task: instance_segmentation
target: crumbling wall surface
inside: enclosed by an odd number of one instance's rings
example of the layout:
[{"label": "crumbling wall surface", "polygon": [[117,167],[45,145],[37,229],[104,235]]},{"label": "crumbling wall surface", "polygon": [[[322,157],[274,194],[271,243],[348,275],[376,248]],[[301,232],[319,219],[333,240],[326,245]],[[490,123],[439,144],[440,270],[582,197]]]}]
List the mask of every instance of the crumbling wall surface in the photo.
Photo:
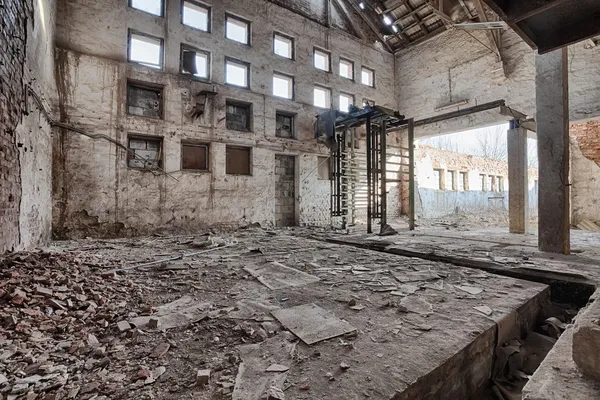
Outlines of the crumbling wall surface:
[{"label": "crumbling wall surface", "polygon": [[44,243],[49,239],[50,225],[50,162],[51,148],[49,144],[50,126],[34,105],[28,93],[28,87],[35,88],[42,96],[52,93],[52,61],[54,13],[54,0],[6,0],[0,8],[0,24],[3,28],[0,37],[0,79],[1,83],[0,102],[0,252],[32,247]]},{"label": "crumbling wall surface", "polygon": [[[467,32],[462,30],[450,30],[424,43],[400,52],[396,59],[397,94],[400,112],[410,117],[420,119],[457,110],[459,107],[435,111],[437,107],[464,100],[470,101],[460,109],[498,100],[505,100],[507,105],[530,116],[535,116],[535,52],[511,30],[504,30],[501,35],[501,52],[504,66],[485,45],[491,48],[490,40],[484,31]],[[584,42],[569,46],[569,96],[571,122],[587,119],[600,115],[600,46],[592,47]],[[421,137],[464,130],[493,124],[511,119],[494,111],[482,112],[418,128],[416,134]]]},{"label": "crumbling wall surface", "polygon": [[[333,107],[337,107],[340,92],[354,94],[356,104],[361,104],[363,97],[393,108],[393,56],[338,30],[331,29],[269,2],[207,1],[212,7],[212,33],[206,33],[181,25],[179,1],[167,1],[166,17],[160,18],[128,7],[127,2],[115,1],[100,7],[96,1],[62,1],[59,6],[57,29],[57,53],[58,109],[62,120],[90,134],[101,134],[127,147],[129,134],[162,138],[162,170],[150,171],[127,167],[127,151],[105,139],[92,139],[78,133],[57,129],[54,139],[54,202],[53,229],[56,237],[115,236],[142,234],[165,230],[192,231],[214,226],[232,228],[252,222],[271,225],[275,222],[275,155],[296,156],[296,208],[300,224],[329,225],[329,181],[317,180],[317,156],[327,156],[330,152],[314,139],[313,120],[322,110],[312,107],[314,83],[332,88]],[[127,27],[165,39],[165,58],[163,71],[127,62]],[[163,93],[163,119],[129,115],[126,108],[128,80],[161,86]],[[376,89],[338,76],[336,68],[332,74],[312,68],[313,46],[331,49],[333,67],[337,68],[340,55],[354,60],[357,78],[363,62],[376,71]],[[180,74],[180,50],[182,43],[211,52],[211,81],[205,82]],[[208,171],[182,171],[181,140],[192,140],[209,145]],[[252,21],[252,47],[225,39],[223,23],[226,11]],[[223,84],[225,56],[251,63],[250,89],[240,89]],[[251,128],[249,132],[226,129],[226,101],[251,103]],[[251,147],[251,175],[226,174],[226,146]],[[292,61],[273,55],[272,42],[274,30],[296,38],[296,59]],[[294,101],[272,97],[273,71],[295,76]],[[295,114],[296,140],[276,137],[276,111]],[[203,90],[218,92],[208,98],[204,115],[192,119],[188,107],[205,102],[197,96]]]},{"label": "crumbling wall surface", "polygon": [[571,125],[570,129],[571,155],[571,171],[572,223],[576,225],[586,219],[599,224],[600,222],[600,121],[590,121],[585,123]]}]

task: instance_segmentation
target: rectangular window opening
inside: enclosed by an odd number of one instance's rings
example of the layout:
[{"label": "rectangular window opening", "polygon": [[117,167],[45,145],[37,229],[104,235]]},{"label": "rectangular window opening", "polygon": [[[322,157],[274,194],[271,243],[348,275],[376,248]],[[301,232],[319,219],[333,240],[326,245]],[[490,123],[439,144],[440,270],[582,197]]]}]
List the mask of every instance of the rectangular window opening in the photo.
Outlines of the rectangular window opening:
[{"label": "rectangular window opening", "polygon": [[127,114],[153,118],[162,118],[162,88],[147,87],[133,83],[128,83],[127,88]]},{"label": "rectangular window opening", "polygon": [[372,87],[374,87],[374,78],[375,72],[371,69],[364,67],[362,67],[361,74],[361,80],[362,84]]},{"label": "rectangular window opening", "polygon": [[206,32],[210,32],[210,28],[211,8],[203,5],[194,1],[183,1],[182,12],[182,23],[187,26]]},{"label": "rectangular window opening", "polygon": [[295,120],[295,116],[287,113],[278,111],[276,114],[276,136],[283,138],[295,138],[295,126],[294,128]]},{"label": "rectangular window opening", "polygon": [[204,143],[199,143],[182,141],[181,148],[182,170],[187,170],[208,171],[208,145]]},{"label": "rectangular window opening", "polygon": [[241,131],[251,131],[251,106],[250,104],[227,101],[226,104],[226,125],[227,129]]},{"label": "rectangular window opening", "polygon": [[314,89],[314,106],[327,109],[331,108],[331,89],[317,86]]},{"label": "rectangular window opening", "polygon": [[314,67],[321,70],[329,72],[330,70],[330,53],[315,48],[314,51],[313,59],[314,63]]},{"label": "rectangular window opening", "polygon": [[354,78],[354,64],[352,61],[341,58],[340,61],[339,68],[339,72],[340,76],[344,78],[353,80]]},{"label": "rectangular window opening", "polygon": [[185,74],[190,74],[198,78],[208,80],[210,76],[210,54],[207,52],[194,49],[186,46],[182,46],[181,51],[181,72]]},{"label": "rectangular window opening", "polygon": [[293,77],[277,73],[274,73],[273,78],[273,96],[289,99],[293,98],[294,79]]},{"label": "rectangular window opening", "polygon": [[326,157],[320,156],[318,158],[318,166],[317,171],[318,169],[317,177],[318,175],[318,180],[332,180],[331,163],[332,161],[330,157]]},{"label": "rectangular window opening", "polygon": [[339,110],[346,113],[350,111],[350,105],[354,105],[354,96],[349,94],[341,93],[339,97]]},{"label": "rectangular window opening", "polygon": [[273,50],[276,55],[289,59],[294,59],[294,39],[290,37],[281,34],[275,33],[274,35]]},{"label": "rectangular window opening", "polygon": [[467,182],[468,176],[467,172],[460,172],[460,176],[458,182],[458,190],[460,191],[464,191],[468,190],[468,184]]},{"label": "rectangular window opening", "polygon": [[163,16],[164,5],[162,0],[130,0],[129,3],[130,7],[152,14],[158,16]]},{"label": "rectangular window opening", "polygon": [[249,78],[250,68],[249,64],[244,62],[230,59],[225,59],[225,83],[231,85],[247,88],[249,87]]},{"label": "rectangular window opening", "polygon": [[131,168],[142,169],[155,169],[162,168],[162,138],[138,136],[130,136],[128,139],[128,147],[129,151],[127,153],[128,166]]},{"label": "rectangular window opening", "polygon": [[240,43],[250,45],[250,23],[247,21],[227,14],[226,19],[226,28],[225,30],[226,38]]},{"label": "rectangular window opening", "polygon": [[497,181],[498,191],[500,192],[504,192],[504,180],[503,176],[499,176],[497,177]]},{"label": "rectangular window opening", "polygon": [[163,39],[137,33],[130,32],[129,37],[128,61],[138,63],[142,65],[157,69],[162,69],[163,51]]},{"label": "rectangular window opening", "polygon": [[251,175],[251,148],[242,147],[226,146],[226,174]]}]

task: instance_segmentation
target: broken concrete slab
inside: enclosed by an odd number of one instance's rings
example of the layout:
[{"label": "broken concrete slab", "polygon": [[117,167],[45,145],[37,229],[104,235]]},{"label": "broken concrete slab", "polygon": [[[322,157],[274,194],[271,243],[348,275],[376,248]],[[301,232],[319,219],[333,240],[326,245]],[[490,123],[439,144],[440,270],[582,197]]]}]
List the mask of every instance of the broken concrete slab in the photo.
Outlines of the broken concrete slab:
[{"label": "broken concrete slab", "polygon": [[177,300],[158,307],[156,314],[149,316],[142,316],[133,318],[128,321],[130,324],[138,328],[146,328],[151,319],[158,319],[160,327],[165,330],[178,327],[183,327],[201,320],[207,317],[211,303],[199,301],[190,296],[186,295]]},{"label": "broken concrete slab", "polygon": [[312,303],[289,308],[273,311],[272,314],[278,321],[308,345],[356,331],[350,324],[336,317],[328,311]]},{"label": "broken concrete slab", "polygon": [[588,306],[588,307],[579,314],[574,325],[573,336],[573,345],[572,350],[574,362],[584,374],[597,380],[600,380],[600,291],[598,291],[592,296],[593,301]]},{"label": "broken concrete slab", "polygon": [[288,287],[299,287],[320,281],[320,278],[290,267],[276,261],[262,265],[247,266],[243,268],[260,282],[272,290],[276,290]]}]

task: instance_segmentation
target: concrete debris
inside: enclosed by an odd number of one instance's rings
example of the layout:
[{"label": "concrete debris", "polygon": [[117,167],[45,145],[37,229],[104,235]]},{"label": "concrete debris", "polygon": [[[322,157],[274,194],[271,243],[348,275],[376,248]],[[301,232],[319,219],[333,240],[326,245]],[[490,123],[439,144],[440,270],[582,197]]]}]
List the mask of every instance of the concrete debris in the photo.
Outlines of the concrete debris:
[{"label": "concrete debris", "polygon": [[285,395],[283,391],[279,388],[274,386],[272,386],[268,389],[267,394],[267,399],[265,400],[285,400]]},{"label": "concrete debris", "polygon": [[162,357],[168,352],[170,348],[170,344],[165,342],[163,342],[156,346],[150,355],[151,358],[157,359]]},{"label": "concrete debris", "polygon": [[490,316],[493,312],[493,311],[490,307],[483,305],[485,306],[478,306],[472,307],[476,310],[486,315],[486,316]]},{"label": "concrete debris", "polygon": [[273,262],[263,265],[247,266],[243,268],[260,282],[270,289],[275,290],[291,287],[300,287],[312,283],[318,282],[320,279],[317,277],[287,266],[279,262]]},{"label": "concrete debris", "polygon": [[131,329],[131,325],[126,321],[119,321],[117,324],[117,328],[118,328],[120,332],[124,332],[129,330]]},{"label": "concrete debris", "polygon": [[466,285],[454,285],[455,288],[468,293],[472,295],[476,295],[482,293],[484,289],[480,288]]},{"label": "concrete debris", "polygon": [[211,375],[211,370],[207,369],[201,369],[203,370],[198,370],[196,374],[196,386],[201,386],[201,387],[209,384]]},{"label": "concrete debris", "polygon": [[578,229],[592,231],[600,232],[600,226],[594,222],[589,220],[586,220],[582,221],[578,224],[576,226]]},{"label": "concrete debris", "polygon": [[396,235],[399,233],[397,231],[388,224],[384,224],[386,225],[382,226],[380,231],[379,236],[391,236]]},{"label": "concrete debris", "polygon": [[264,371],[269,372],[279,372],[277,373],[285,372],[289,370],[289,367],[279,364],[272,364]]}]

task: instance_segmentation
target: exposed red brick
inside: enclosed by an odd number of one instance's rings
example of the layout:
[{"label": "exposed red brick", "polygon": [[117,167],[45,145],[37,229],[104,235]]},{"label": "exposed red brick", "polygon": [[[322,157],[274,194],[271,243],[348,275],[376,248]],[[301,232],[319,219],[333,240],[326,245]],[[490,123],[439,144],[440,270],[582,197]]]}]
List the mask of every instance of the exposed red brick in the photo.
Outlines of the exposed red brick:
[{"label": "exposed red brick", "polygon": [[577,124],[572,124],[570,127],[570,135],[576,138],[579,144],[581,150],[584,156],[600,165],[600,120],[595,120]]}]

